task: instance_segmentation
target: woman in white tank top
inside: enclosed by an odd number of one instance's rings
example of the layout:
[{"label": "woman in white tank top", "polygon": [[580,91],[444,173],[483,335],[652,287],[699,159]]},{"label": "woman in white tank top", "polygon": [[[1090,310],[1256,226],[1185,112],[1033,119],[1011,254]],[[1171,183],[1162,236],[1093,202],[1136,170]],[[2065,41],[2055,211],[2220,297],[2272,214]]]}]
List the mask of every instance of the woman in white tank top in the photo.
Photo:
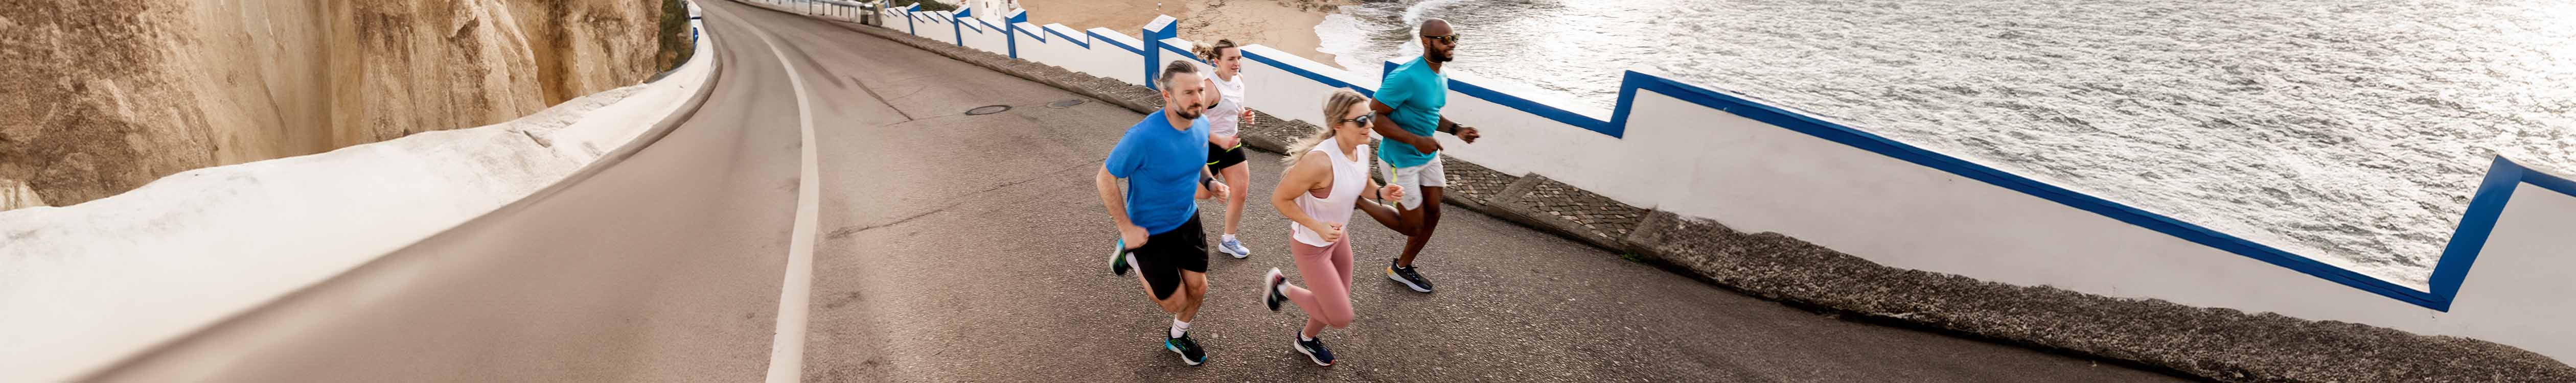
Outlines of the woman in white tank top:
[{"label": "woman in white tank top", "polygon": [[1286,162],[1290,164],[1273,194],[1271,204],[1293,223],[1291,252],[1306,287],[1287,284],[1284,275],[1275,267],[1265,277],[1266,302],[1274,312],[1282,302],[1295,302],[1310,318],[1295,338],[1291,348],[1306,355],[1317,364],[1330,366],[1335,358],[1315,337],[1326,327],[1339,328],[1347,326],[1353,317],[1349,296],[1352,279],[1352,250],[1345,229],[1355,208],[1387,209],[1376,203],[1357,203],[1363,195],[1380,200],[1401,197],[1404,190],[1390,184],[1382,188],[1369,177],[1371,152],[1365,144],[1370,136],[1371,111],[1366,105],[1369,99],[1353,91],[1341,90],[1328,98],[1324,115],[1332,119],[1327,129],[1292,146]]},{"label": "woman in white tank top", "polygon": [[[1239,126],[1251,124],[1252,114],[1243,104],[1245,94],[1244,81],[1239,72],[1242,54],[1233,41],[1220,39],[1212,45],[1203,46],[1198,49],[1198,55],[1210,64],[1201,66],[1213,75],[1207,77],[1209,108],[1204,116],[1209,126],[1209,170],[1232,190],[1246,190],[1250,186],[1249,167],[1244,164],[1246,158],[1239,136]],[[1222,235],[1216,249],[1237,258],[1247,258],[1251,250],[1242,244],[1236,234],[1247,197],[1241,193],[1227,195],[1223,217]]]}]

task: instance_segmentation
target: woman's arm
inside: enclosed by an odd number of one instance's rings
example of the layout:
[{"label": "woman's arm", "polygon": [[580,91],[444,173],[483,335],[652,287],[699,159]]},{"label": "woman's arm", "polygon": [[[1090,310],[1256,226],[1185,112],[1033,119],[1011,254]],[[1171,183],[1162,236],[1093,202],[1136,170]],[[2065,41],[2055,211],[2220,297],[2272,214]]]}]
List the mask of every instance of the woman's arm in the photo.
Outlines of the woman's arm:
[{"label": "woman's arm", "polygon": [[1330,178],[1329,159],[1318,156],[1309,155],[1303,157],[1286,172],[1275,188],[1270,201],[1272,206],[1284,217],[1311,230],[1324,231],[1327,227],[1295,205],[1296,198],[1319,186],[1325,180]]}]

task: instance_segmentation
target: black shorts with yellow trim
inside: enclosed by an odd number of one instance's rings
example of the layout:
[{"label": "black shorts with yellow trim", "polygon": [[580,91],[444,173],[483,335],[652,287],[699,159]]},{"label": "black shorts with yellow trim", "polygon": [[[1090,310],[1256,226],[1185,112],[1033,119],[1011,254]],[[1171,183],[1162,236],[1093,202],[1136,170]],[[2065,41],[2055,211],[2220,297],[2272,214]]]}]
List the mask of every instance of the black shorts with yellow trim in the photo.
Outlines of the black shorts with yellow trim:
[{"label": "black shorts with yellow trim", "polygon": [[1242,144],[1239,142],[1231,148],[1224,148],[1212,143],[1208,145],[1209,151],[1208,158],[1208,166],[1212,173],[1246,162],[1246,157],[1243,150]]}]

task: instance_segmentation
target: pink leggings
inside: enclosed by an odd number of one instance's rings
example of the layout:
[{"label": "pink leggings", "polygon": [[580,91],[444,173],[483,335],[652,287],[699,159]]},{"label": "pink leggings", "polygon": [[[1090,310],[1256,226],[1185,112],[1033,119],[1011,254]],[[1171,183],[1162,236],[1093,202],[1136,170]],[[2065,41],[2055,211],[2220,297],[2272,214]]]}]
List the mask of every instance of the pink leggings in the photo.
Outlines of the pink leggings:
[{"label": "pink leggings", "polygon": [[1283,284],[1284,295],[1302,310],[1309,314],[1310,318],[1301,335],[1310,337],[1318,335],[1326,327],[1341,328],[1351,324],[1353,313],[1350,295],[1353,273],[1352,266],[1353,250],[1347,237],[1329,247],[1318,247],[1291,240],[1292,254],[1300,274],[1307,286],[1302,288],[1291,284]]}]

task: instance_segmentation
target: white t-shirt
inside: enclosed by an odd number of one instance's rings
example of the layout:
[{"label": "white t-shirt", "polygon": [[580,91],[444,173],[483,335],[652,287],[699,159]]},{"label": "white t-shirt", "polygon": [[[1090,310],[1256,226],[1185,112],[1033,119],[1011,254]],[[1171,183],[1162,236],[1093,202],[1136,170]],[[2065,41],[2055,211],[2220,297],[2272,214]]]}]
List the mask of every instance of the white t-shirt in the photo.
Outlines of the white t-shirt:
[{"label": "white t-shirt", "polygon": [[1206,112],[1209,124],[1209,134],[1217,136],[1236,136],[1244,107],[1242,103],[1246,91],[1242,76],[1239,72],[1231,81],[1214,76],[1214,71],[1209,69],[1210,78],[1216,85],[1221,100]]}]

